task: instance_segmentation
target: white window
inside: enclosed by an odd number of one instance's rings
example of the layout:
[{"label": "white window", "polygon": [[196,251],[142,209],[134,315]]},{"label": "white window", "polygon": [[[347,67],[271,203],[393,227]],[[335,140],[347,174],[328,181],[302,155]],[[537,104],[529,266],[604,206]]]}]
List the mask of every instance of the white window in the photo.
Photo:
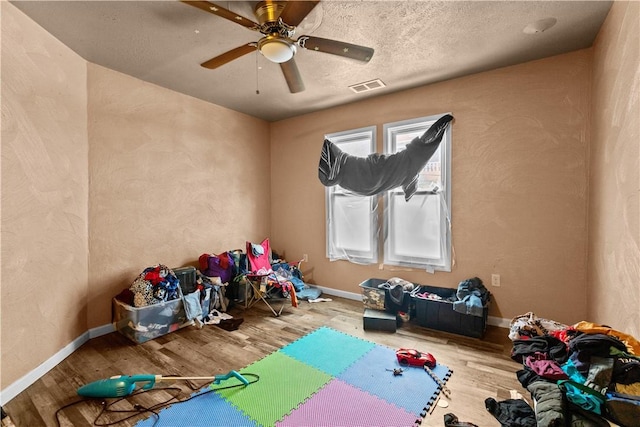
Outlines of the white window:
[{"label": "white window", "polygon": [[[419,175],[418,189],[411,199],[407,202],[400,187],[385,193],[384,231],[385,229],[384,258],[385,264],[434,270],[451,271],[450,203],[451,199],[450,185],[451,175],[451,127],[448,126],[439,147]],[[387,124],[384,125],[385,153],[392,154],[403,150],[411,140],[422,135],[441,115],[437,115]]]},{"label": "white window", "polygon": [[[383,260],[384,264],[429,270],[451,271],[450,193],[451,169],[451,126],[446,129],[439,147],[419,175],[417,192],[407,202],[402,188],[397,188],[375,196],[358,196],[339,186],[326,187],[327,229],[327,257],[331,260],[345,260],[361,264],[374,264],[378,262],[379,231],[378,222],[378,198],[383,197],[385,210],[382,214],[384,225]],[[385,154],[392,154],[403,150],[409,142],[423,134],[442,115],[438,115],[392,123],[384,125],[384,136]],[[366,157],[376,151],[376,127],[371,127],[325,135],[345,153],[360,157]]]},{"label": "white window", "polygon": [[[331,261],[338,260],[348,260],[355,263],[366,264],[377,263],[378,255],[377,196],[361,196],[351,193],[338,185],[325,188],[327,215],[327,256]],[[348,154],[360,157],[365,157],[376,151],[375,127],[367,127],[360,129],[325,135],[325,138],[330,140],[344,152]]]}]

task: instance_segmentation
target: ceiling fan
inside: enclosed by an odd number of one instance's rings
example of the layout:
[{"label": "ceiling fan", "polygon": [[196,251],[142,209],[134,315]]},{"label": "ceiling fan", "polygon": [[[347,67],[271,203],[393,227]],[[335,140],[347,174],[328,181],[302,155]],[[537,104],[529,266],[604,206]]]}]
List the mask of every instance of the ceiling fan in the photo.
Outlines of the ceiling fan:
[{"label": "ceiling fan", "polygon": [[279,64],[291,93],[296,93],[304,90],[304,84],[294,59],[297,48],[301,48],[340,56],[366,62],[370,60],[374,52],[372,48],[357,45],[313,36],[301,36],[294,40],[295,29],[320,1],[289,1],[267,0],[257,2],[254,8],[254,13],[257,23],[209,1],[180,1],[243,26],[251,30],[259,32],[264,36],[256,42],[251,42],[240,46],[215,57],[201,64],[205,68],[214,69],[256,50],[271,61]]}]

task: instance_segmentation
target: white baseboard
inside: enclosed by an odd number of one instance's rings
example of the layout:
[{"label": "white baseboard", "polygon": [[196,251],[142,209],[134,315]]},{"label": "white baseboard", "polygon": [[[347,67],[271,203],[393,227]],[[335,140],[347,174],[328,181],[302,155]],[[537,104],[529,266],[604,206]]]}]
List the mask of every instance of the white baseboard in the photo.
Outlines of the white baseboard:
[{"label": "white baseboard", "polygon": [[110,333],[115,332],[115,328],[113,324],[106,324],[89,330],[89,338],[91,339],[99,337]]},{"label": "white baseboard", "polygon": [[114,328],[112,324],[109,324],[91,329],[81,335],[29,373],[13,383],[0,392],[0,405],[4,405],[39,379],[79,348],[90,339],[95,338],[113,332]]},{"label": "white baseboard", "polygon": [[487,323],[487,324],[507,329],[511,328],[510,327],[510,325],[511,319],[500,318],[492,316],[488,316]]},{"label": "white baseboard", "polygon": [[[358,293],[343,291],[330,288],[320,287],[322,286],[315,286],[318,288],[324,293],[341,297],[348,299],[362,301],[362,295]],[[508,329],[510,328],[511,319],[508,319],[491,316],[488,316],[487,323],[489,325],[495,326]]]},{"label": "white baseboard", "polygon": [[362,296],[360,293],[356,293],[338,290],[330,288],[326,288],[321,286],[317,286],[313,285],[324,293],[352,300],[362,301]]},{"label": "white baseboard", "polygon": [[89,331],[87,331],[66,346],[33,370],[1,391],[0,400],[1,404],[4,405],[52,369],[81,346],[89,340]]},{"label": "white baseboard", "polygon": [[[115,331],[113,324],[106,324],[89,330],[74,340],[43,363],[33,370],[0,392],[0,405],[4,405],[52,369],[81,346],[89,340]],[[335,289],[317,286],[324,294],[333,295],[347,299],[362,301],[362,295],[359,293],[348,292]],[[487,324],[509,329],[511,320],[492,316],[488,316]]]}]

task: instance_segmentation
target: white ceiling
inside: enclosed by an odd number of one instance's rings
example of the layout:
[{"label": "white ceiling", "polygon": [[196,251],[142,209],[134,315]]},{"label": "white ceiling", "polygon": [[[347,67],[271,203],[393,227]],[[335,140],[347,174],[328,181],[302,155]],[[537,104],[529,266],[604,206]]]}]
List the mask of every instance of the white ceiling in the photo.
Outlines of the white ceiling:
[{"label": "white ceiling", "polygon": [[[591,46],[611,6],[611,1],[357,1],[325,0],[320,2],[297,29],[294,39],[305,34],[371,47],[375,52],[370,62],[364,63],[329,54],[300,49],[294,57],[307,90],[291,95],[278,64],[272,63],[258,53],[251,53],[213,70],[203,68],[199,64],[228,50],[259,39],[261,34],[178,1],[31,1],[12,1],[12,3],[86,60],[158,85],[269,121],[274,121],[409,88],[567,52]],[[252,13],[254,1],[219,1],[219,5],[252,20],[258,21]],[[557,24],[546,31],[527,35],[523,30],[528,24],[546,18],[557,18]],[[380,78],[387,87],[356,95],[348,86]]]}]

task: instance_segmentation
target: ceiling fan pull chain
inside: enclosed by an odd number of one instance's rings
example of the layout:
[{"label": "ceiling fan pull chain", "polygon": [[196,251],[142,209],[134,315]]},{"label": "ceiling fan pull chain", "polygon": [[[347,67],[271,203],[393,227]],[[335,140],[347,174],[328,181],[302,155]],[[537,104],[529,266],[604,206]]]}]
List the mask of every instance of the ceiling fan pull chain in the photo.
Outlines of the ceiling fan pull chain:
[{"label": "ceiling fan pull chain", "polygon": [[256,95],[258,95],[260,94],[259,87],[259,67],[258,62],[259,52],[257,49],[256,52],[255,60],[256,66]]}]

